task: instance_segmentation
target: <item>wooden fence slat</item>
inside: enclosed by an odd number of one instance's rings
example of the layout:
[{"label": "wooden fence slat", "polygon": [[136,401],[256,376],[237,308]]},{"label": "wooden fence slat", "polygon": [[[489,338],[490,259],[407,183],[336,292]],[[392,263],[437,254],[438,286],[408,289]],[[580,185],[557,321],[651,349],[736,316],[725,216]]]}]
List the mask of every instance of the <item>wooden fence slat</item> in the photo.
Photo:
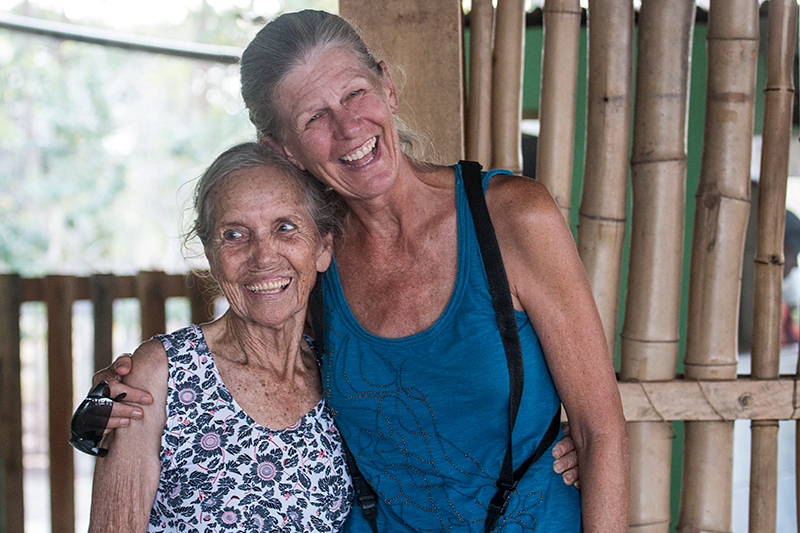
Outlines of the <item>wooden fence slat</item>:
[{"label": "wooden fence slat", "polygon": [[215,318],[214,299],[214,292],[216,289],[216,284],[207,272],[193,272],[186,275],[186,294],[190,302],[191,314],[191,320],[193,324],[199,324],[211,321]]},{"label": "wooden fence slat", "polygon": [[75,475],[72,448],[68,442],[70,435],[70,422],[73,408],[72,339],[72,311],[74,300],[74,278],[69,276],[60,276],[54,275],[45,277],[44,284],[48,323],[48,361],[50,490],[51,525],[53,533],[74,533],[75,507],[74,482],[67,482],[74,480]]},{"label": "wooden fence slat", "polygon": [[154,335],[166,333],[166,313],[165,306],[167,297],[166,286],[167,275],[163,272],[149,271],[141,271],[136,276],[136,291],[140,304],[141,330],[141,337],[143,341],[149,339]]},{"label": "wooden fence slat", "polygon": [[22,442],[22,408],[20,374],[21,369],[20,356],[20,334],[21,278],[15,274],[0,275],[0,406],[0,470],[0,492],[3,496],[3,500],[0,504],[0,531],[23,531],[24,523]]},{"label": "wooden fence slat", "polygon": [[97,274],[90,277],[90,287],[92,299],[94,328],[94,368],[95,372],[107,366],[112,362],[113,356],[113,302],[115,298],[115,277],[111,274]]}]

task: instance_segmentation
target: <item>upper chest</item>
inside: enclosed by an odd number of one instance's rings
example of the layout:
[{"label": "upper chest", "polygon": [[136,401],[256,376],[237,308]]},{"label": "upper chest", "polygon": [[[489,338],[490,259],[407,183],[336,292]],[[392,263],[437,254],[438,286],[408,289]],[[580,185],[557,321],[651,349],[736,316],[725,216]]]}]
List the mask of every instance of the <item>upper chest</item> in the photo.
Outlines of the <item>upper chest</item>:
[{"label": "upper chest", "polygon": [[401,239],[393,246],[372,247],[367,243],[351,242],[336,250],[336,262],[343,293],[352,313],[361,326],[370,333],[384,337],[395,338],[409,336],[429,328],[443,313],[452,295],[457,280],[459,255],[457,217],[454,212],[430,222],[423,231],[413,237]]}]

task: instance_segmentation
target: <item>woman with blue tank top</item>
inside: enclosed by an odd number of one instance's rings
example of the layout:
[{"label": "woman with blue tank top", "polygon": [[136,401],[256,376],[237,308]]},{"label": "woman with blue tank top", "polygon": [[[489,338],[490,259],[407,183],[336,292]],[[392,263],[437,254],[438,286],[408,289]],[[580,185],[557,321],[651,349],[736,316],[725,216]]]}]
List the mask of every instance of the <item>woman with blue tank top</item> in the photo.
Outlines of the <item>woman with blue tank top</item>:
[{"label": "woman with blue tank top", "polygon": [[[284,14],[267,24],[244,51],[241,61],[242,95],[262,143],[272,144],[292,162],[338,193],[345,207],[342,235],[334,240],[334,259],[322,281],[324,313],[322,388],[356,466],[377,497],[377,516],[369,519],[354,508],[343,527],[347,532],[538,531],[626,531],[630,472],[626,428],[614,371],[591,290],[569,229],[547,189],[537,181],[498,170],[483,175],[486,204],[496,236],[521,345],[524,380],[516,423],[510,437],[510,375],[488,286],[499,276],[486,274],[476,242],[476,231],[466,209],[461,167],[425,164],[418,139],[396,117],[400,101],[386,63],[375,59],[354,29],[339,16],[315,10]],[[580,491],[563,483],[548,461],[535,461],[516,484],[499,482],[510,440],[515,470],[532,454],[551,425],[560,402],[565,408],[580,465]],[[507,506],[494,499],[501,493],[508,495]],[[138,391],[117,385],[113,393]],[[131,412],[114,407],[114,415]]]}]

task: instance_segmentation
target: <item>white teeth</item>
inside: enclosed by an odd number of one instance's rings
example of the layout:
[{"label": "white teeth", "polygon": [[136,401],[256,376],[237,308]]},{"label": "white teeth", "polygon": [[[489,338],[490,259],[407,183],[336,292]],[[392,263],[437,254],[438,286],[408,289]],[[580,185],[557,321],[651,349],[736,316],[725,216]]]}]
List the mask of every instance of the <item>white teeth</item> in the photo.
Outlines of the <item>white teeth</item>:
[{"label": "white teeth", "polygon": [[351,162],[356,161],[364,157],[370,153],[374,148],[376,144],[376,137],[374,137],[368,141],[363,146],[353,153],[342,157],[341,160],[347,162]]},{"label": "white teeth", "polygon": [[285,279],[281,280],[272,281],[251,285],[245,285],[246,288],[252,292],[256,293],[275,292],[283,289],[290,283],[290,279]]}]

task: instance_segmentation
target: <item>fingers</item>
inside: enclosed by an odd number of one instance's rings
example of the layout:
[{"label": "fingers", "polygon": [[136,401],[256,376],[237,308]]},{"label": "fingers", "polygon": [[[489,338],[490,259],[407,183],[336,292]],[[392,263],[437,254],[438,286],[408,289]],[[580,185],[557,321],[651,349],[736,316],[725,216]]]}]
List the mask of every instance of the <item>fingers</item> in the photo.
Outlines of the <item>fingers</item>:
[{"label": "fingers", "polygon": [[124,376],[130,373],[132,366],[132,360],[130,354],[121,354],[110,366],[95,373],[92,380],[93,386],[104,380],[109,383],[110,391],[110,397],[116,400],[121,400],[120,395],[124,395],[124,400],[129,403],[145,405],[150,405],[153,400],[151,395],[146,391],[123,384],[121,381]]},{"label": "fingers", "polygon": [[571,452],[574,452],[576,448],[573,440],[565,432],[565,436],[558,442],[553,446],[552,452],[554,459],[558,460],[560,458]]},{"label": "fingers", "polygon": [[121,381],[121,378],[130,372],[132,365],[131,354],[122,354],[109,366],[96,372],[91,380],[94,387],[101,381],[106,381],[110,383],[117,381]]},{"label": "fingers", "polygon": [[[150,405],[153,401],[152,396],[146,391],[125,384],[115,380],[109,381],[110,397],[121,401],[124,397],[124,403],[129,404]],[[115,411],[111,413],[113,417],[118,405],[124,405],[115,400]]]},{"label": "fingers", "polygon": [[143,412],[141,408],[137,406],[119,402],[115,402],[110,416],[107,423],[106,428],[103,434],[106,435],[115,429],[129,426],[131,420],[139,420],[143,418]]},{"label": "fingers", "polygon": [[566,424],[563,429],[565,437],[554,445],[552,452],[555,459],[553,465],[554,471],[561,474],[565,484],[569,485],[573,485],[577,488],[580,488],[578,458],[574,442],[569,435],[569,428]]}]

